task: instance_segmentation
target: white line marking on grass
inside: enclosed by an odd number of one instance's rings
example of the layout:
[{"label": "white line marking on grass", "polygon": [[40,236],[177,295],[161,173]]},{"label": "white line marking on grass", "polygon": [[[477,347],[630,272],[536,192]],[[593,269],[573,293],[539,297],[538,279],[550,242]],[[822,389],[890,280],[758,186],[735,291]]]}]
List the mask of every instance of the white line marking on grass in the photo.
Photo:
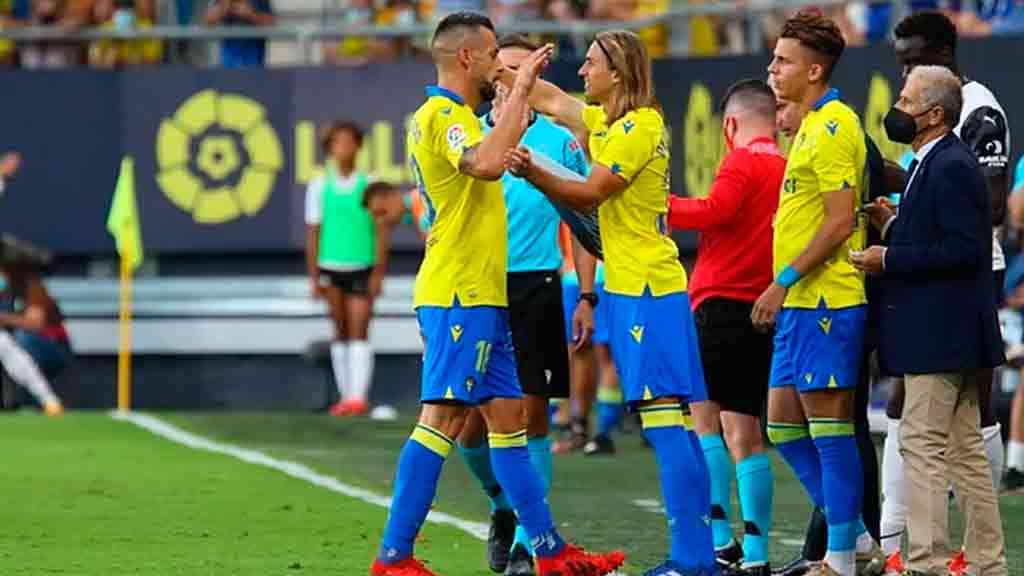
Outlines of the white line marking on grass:
[{"label": "white line marking on grass", "polygon": [[[287,460],[276,459],[262,452],[214,441],[188,432],[151,415],[138,413],[113,411],[109,414],[113,419],[133,424],[169,441],[194,449],[226,455],[248,463],[273,469],[292,477],[352,498],[374,505],[389,508],[391,499],[366,490],[345,484],[333,477],[317,473],[305,465]],[[487,540],[489,524],[467,521],[441,512],[431,511],[427,517],[427,521],[452,526],[480,540]]]}]

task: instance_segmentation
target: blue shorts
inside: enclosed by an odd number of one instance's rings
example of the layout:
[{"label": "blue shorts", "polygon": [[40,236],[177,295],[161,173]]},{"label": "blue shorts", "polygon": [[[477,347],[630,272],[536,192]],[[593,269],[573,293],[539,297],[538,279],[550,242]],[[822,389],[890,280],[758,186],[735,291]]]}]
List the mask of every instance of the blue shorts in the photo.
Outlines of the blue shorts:
[{"label": "blue shorts", "polygon": [[854,389],[857,384],[865,334],[867,306],[855,306],[838,309],[817,308],[813,309],[783,308],[777,316],[770,381],[770,387],[795,386],[800,393],[824,389]]},{"label": "blue shorts", "polygon": [[71,354],[70,346],[66,343],[53,340],[34,332],[18,329],[13,332],[13,338],[33,359],[42,372],[50,379],[54,378],[70,364]]},{"label": "blue shorts", "polygon": [[463,307],[457,303],[451,308],[427,306],[417,307],[417,317],[424,345],[421,397],[423,403],[450,401],[476,406],[494,397],[520,398],[522,394],[518,377],[507,309],[487,306]]},{"label": "blue shorts", "polygon": [[[566,342],[573,343],[573,329],[572,320],[579,297],[580,289],[577,277],[575,273],[564,274],[562,283],[563,297],[563,308],[565,316],[566,336]],[[594,312],[594,332],[592,336],[592,343],[603,345],[608,345],[610,336],[608,329],[608,309],[607,296],[603,282],[595,282],[595,292],[598,296],[598,304]]]},{"label": "blue shorts", "polygon": [[685,402],[699,402],[707,399],[704,377],[695,326],[687,293],[681,292],[655,297],[647,289],[641,297],[607,293],[610,341],[625,401],[632,405],[645,400],[674,396]]}]

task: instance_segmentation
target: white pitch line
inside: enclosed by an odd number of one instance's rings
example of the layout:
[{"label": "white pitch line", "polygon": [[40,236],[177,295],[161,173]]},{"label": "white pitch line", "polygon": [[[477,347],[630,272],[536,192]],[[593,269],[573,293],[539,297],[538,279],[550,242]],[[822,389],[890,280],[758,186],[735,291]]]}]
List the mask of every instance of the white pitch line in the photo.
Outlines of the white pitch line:
[{"label": "white pitch line", "polygon": [[[194,449],[226,455],[248,463],[273,469],[292,477],[361,501],[388,509],[391,499],[366,490],[345,484],[333,477],[321,474],[300,463],[274,458],[262,452],[214,441],[188,432],[151,415],[132,412],[111,411],[110,415],[113,419],[133,424],[169,441]],[[482,541],[487,541],[489,525],[465,520],[441,512],[431,511],[426,520],[434,523],[450,525]]]}]

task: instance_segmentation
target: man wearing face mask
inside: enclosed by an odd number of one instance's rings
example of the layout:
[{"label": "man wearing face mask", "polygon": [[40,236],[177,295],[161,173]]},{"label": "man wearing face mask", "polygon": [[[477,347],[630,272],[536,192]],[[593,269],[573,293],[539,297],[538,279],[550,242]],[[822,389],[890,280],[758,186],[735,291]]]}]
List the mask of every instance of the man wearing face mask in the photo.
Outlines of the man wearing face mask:
[{"label": "man wearing face mask", "polygon": [[997,366],[1004,361],[995,308],[991,256],[991,197],[982,171],[970,148],[952,133],[960,118],[963,101],[960,81],[947,67],[918,66],[911,70],[896,106],[887,114],[884,124],[890,140],[911,145],[915,155],[897,217],[885,200],[872,204],[867,210],[887,244],[852,253],[850,259],[859,270],[882,277],[883,316],[881,320],[880,361],[885,371],[905,377],[905,395],[899,441],[905,464],[905,498],[909,547],[905,564],[910,574],[945,574],[948,570],[947,490],[951,480],[965,516],[965,548],[968,563],[981,575],[1001,576],[1007,574],[1002,528],[995,490],[991,481],[979,421],[977,371]]},{"label": "man wearing face mask", "polygon": [[[668,220],[672,228],[700,231],[698,254],[690,289],[709,400],[691,404],[696,429],[710,473],[713,535],[719,564],[729,574],[771,575],[767,548],[773,497],[773,476],[759,422],[766,405],[772,353],[772,336],[754,329],[750,321],[753,304],[772,281],[772,219],[777,209],[786,163],[774,140],[776,97],[764,80],[743,80],[731,86],[722,101],[723,129],[727,152],[706,199],[670,196]],[[742,548],[734,538],[728,517],[734,464],[745,529]],[[743,350],[744,361],[737,363],[736,350]]]},{"label": "man wearing face mask", "polygon": [[[981,83],[963,78],[956,64],[957,31],[952,22],[943,13],[926,11],[913,14],[902,20],[895,29],[895,54],[905,76],[917,65],[938,65],[946,68],[962,80],[963,107],[953,132],[971,149],[982,168],[991,198],[992,254],[991,270],[994,276],[995,307],[1001,306],[1006,263],[998,238],[998,228],[1005,218],[1009,184],[1009,166],[1010,138],[1005,113],[993,94]],[[885,497],[882,519],[883,547],[893,566],[899,563],[901,536],[905,526],[905,514],[903,508],[903,466],[897,446],[904,395],[903,383],[898,381],[887,407],[889,440],[885,446],[883,462],[883,482]],[[992,369],[982,369],[975,376],[978,382],[981,423],[993,484],[998,487],[1002,471],[1004,453],[1000,427],[991,401]],[[951,572],[959,575],[966,568],[961,552],[950,563]]]}]

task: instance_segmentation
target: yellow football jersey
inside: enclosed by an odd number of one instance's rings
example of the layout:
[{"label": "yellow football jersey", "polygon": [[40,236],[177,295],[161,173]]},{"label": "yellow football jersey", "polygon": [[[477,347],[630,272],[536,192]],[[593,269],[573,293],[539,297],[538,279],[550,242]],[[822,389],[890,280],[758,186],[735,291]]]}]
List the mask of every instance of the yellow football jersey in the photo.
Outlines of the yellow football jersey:
[{"label": "yellow football jersey", "polygon": [[[832,90],[821,99],[805,117],[790,149],[779,205],[774,224],[773,262],[776,275],[800,255],[824,222],[824,193],[849,188],[856,190],[848,210],[855,211],[865,184],[866,150],[865,135],[856,113],[839,100],[838,91]],[[859,220],[853,233],[826,262],[789,289],[784,306],[790,308],[817,308],[822,303],[830,309],[866,304],[863,274],[854,268],[848,257],[849,250],[863,250],[866,232]]]},{"label": "yellow football jersey", "polygon": [[506,212],[501,182],[480,180],[462,173],[458,167],[462,154],[469,148],[481,142],[483,135],[479,119],[457,94],[433,85],[427,89],[427,101],[415,112],[407,139],[410,163],[429,216],[433,223],[426,241],[426,254],[417,276],[414,294],[414,306],[452,306],[456,298],[462,306],[507,306],[506,279],[507,253]]},{"label": "yellow football jersey", "polygon": [[605,259],[606,291],[635,297],[642,295],[647,286],[655,297],[685,291],[687,285],[686,274],[679,261],[677,246],[668,235],[666,219],[669,188],[669,157],[663,118],[657,110],[648,107],[632,110],[609,126],[603,108],[599,106],[587,106],[584,110],[583,119],[590,133],[589,148],[593,161],[606,167],[629,183],[627,188],[604,201],[598,209],[602,243]]}]

